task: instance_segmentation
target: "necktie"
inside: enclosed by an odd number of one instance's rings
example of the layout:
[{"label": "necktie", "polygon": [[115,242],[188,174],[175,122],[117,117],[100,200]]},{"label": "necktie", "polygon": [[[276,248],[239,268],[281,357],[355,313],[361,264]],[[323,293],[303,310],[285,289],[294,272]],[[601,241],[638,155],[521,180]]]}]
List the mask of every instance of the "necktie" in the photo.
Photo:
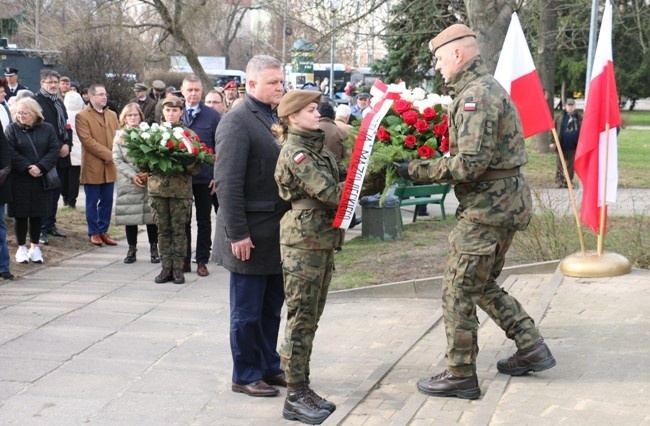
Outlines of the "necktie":
[{"label": "necktie", "polygon": [[194,109],[188,109],[187,112],[187,116],[188,114],[189,121],[192,121],[194,117]]}]

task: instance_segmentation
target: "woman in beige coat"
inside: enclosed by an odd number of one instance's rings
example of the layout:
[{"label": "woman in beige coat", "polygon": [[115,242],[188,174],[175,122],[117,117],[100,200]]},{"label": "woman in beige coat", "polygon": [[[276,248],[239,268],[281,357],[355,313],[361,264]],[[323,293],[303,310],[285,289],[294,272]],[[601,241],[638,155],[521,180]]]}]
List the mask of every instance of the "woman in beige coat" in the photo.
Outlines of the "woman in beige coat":
[{"label": "woman in beige coat", "polygon": [[113,145],[113,158],[117,171],[117,177],[115,211],[115,219],[116,225],[124,225],[128,244],[128,252],[124,260],[127,264],[136,262],[138,225],[146,225],[148,238],[150,245],[150,255],[152,263],[161,263],[158,251],[158,229],[155,224],[149,203],[149,198],[147,188],[148,173],[141,171],[126,154],[127,150],[123,143],[123,135],[130,129],[135,128],[144,120],[144,116],[138,104],[130,103],[125,106],[120,115],[119,122],[122,130],[118,130]]}]

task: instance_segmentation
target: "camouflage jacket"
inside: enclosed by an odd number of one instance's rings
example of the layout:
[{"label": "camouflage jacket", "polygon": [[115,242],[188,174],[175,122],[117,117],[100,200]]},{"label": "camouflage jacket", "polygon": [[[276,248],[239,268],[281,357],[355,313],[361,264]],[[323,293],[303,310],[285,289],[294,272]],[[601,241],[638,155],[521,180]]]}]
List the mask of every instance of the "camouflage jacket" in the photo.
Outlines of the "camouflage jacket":
[{"label": "camouflage jacket", "polygon": [[329,249],[341,247],[345,231],[331,226],[340,200],[343,184],[340,180],[340,167],[335,157],[323,148],[324,135],[322,131],[303,132],[290,128],[288,135],[281,149],[274,176],[278,185],[280,197],[289,202],[308,199],[322,203],[322,208],[300,209],[292,209],[285,213],[280,224],[280,244],[307,249]]},{"label": "camouflage jacket", "polygon": [[[147,181],[147,188],[150,196],[171,198],[188,199],[193,199],[192,180],[192,176],[200,172],[201,168],[194,163],[185,167],[185,173],[151,173]],[[194,137],[194,133],[189,127],[181,126],[186,130],[192,133]]]},{"label": "camouflage jacket", "polygon": [[457,94],[449,109],[449,131],[450,157],[411,161],[408,172],[415,182],[445,182],[454,184],[455,193],[460,203],[456,214],[459,219],[513,229],[525,229],[531,217],[532,201],[529,187],[523,175],[491,180],[482,180],[481,176],[488,170],[506,170],[525,165],[528,161],[519,115],[508,93],[489,73],[481,57],[477,56],[466,64],[448,83]]}]

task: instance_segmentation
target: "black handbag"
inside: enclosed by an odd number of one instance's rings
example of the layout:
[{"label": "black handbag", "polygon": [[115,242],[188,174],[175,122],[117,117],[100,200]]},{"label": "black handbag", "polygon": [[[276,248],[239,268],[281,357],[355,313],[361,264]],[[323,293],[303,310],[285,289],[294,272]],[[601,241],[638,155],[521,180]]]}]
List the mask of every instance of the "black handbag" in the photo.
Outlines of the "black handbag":
[{"label": "black handbag", "polygon": [[[55,189],[61,187],[61,183],[55,166],[42,176],[43,190],[47,191]],[[29,140],[33,150],[37,158],[39,157],[32,139],[30,135],[26,133],[24,133]]]}]

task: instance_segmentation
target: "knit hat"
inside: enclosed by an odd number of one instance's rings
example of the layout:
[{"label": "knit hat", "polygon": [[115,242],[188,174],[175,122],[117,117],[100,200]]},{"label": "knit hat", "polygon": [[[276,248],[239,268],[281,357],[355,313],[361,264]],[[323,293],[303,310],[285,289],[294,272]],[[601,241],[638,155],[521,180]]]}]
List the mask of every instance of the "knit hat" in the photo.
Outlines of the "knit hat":
[{"label": "knit hat", "polygon": [[432,53],[435,54],[436,50],[443,46],[456,40],[471,36],[472,37],[476,37],[476,33],[466,26],[462,24],[454,24],[445,29],[434,38],[430,40],[429,47]]},{"label": "knit hat", "polygon": [[321,96],[321,92],[319,92],[308,90],[297,89],[287,92],[282,98],[278,107],[278,117],[286,117],[299,111],[311,103],[319,103]]}]

